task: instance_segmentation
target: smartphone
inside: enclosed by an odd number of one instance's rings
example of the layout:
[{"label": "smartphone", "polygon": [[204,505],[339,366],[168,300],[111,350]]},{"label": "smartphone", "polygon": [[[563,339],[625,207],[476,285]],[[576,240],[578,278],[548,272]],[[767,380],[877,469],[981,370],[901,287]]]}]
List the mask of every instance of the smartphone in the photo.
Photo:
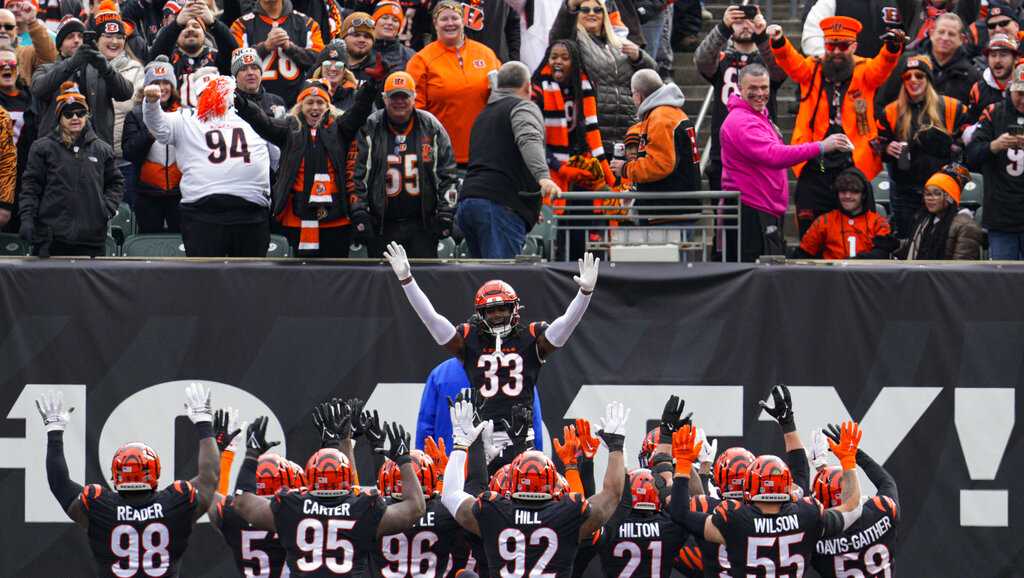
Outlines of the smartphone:
[{"label": "smartphone", "polygon": [[758,7],[755,5],[742,5],[739,7],[744,13],[745,18],[751,20],[757,16],[758,12]]},{"label": "smartphone", "polygon": [[1024,135],[1024,126],[1018,125],[1010,125],[1007,130],[1008,134],[1012,136],[1020,136]]},{"label": "smartphone", "polygon": [[95,30],[86,30],[82,33],[83,37],[83,44],[89,47],[95,48],[97,43],[98,35]]}]

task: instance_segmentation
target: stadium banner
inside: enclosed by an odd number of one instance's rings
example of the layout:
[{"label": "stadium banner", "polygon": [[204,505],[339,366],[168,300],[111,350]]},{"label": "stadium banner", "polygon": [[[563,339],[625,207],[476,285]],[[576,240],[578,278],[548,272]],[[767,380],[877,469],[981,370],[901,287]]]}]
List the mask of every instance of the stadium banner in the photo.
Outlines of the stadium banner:
[{"label": "stadium banner", "polygon": [[[539,382],[545,425],[554,435],[575,416],[599,418],[607,401],[620,400],[633,409],[627,437],[628,463],[634,465],[643,432],[654,426],[669,393],[681,394],[697,422],[723,449],[741,443],[756,453],[784,454],[780,428],[757,408],[776,382],[791,385],[798,429],[807,445],[814,428],[844,419],[860,420],[865,431],[862,448],[891,471],[900,486],[898,569],[907,576],[1020,576],[1024,555],[1021,527],[1024,461],[1021,430],[1014,430],[1024,351],[1024,268],[994,266],[683,266],[603,264],[597,289],[585,318],[565,348],[550,356]],[[184,387],[190,380],[210,383],[215,407],[240,407],[243,418],[270,415],[269,439],[284,440],[279,450],[302,464],[319,442],[309,420],[312,405],[332,396],[369,398],[368,406],[414,429],[420,392],[428,372],[447,357],[426,332],[387,266],[250,262],[53,261],[0,260],[0,494],[4,500],[0,539],[0,576],[93,576],[85,532],[73,525],[50,494],[45,476],[45,433],[33,401],[46,389],[61,389],[75,410],[64,441],[71,475],[79,483],[108,480],[113,450],[122,443],[142,439],[163,458],[162,484],[196,474],[196,437],[183,411]],[[518,289],[526,321],[557,318],[575,293],[575,264],[414,266],[416,278],[439,312],[456,322],[472,315],[472,295],[485,280],[501,277]],[[202,522],[193,534],[181,574],[190,577],[237,576],[227,548],[209,525]],[[370,467],[366,449],[357,447],[361,470]]]}]

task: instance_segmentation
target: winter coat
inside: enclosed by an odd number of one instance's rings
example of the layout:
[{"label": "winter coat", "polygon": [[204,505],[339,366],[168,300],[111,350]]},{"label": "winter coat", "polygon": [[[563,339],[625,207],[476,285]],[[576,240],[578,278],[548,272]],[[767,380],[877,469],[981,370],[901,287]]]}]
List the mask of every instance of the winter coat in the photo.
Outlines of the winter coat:
[{"label": "winter coat", "polygon": [[[133,89],[136,93],[143,88],[145,72],[141,63],[123,53],[110,62],[116,71],[133,85]],[[112,144],[116,157],[120,159],[124,158],[122,150],[122,138],[126,116],[135,106],[134,99],[113,103],[114,115],[113,137],[114,141]]]},{"label": "winter coat", "polygon": [[137,177],[133,188],[137,194],[147,196],[180,196],[180,188],[181,172],[177,166],[173,145],[157,143],[144,124],[142,106],[140,102],[132,111],[127,114],[124,126],[123,141],[124,159],[132,163]]},{"label": "winter coat", "polygon": [[67,243],[93,245],[104,245],[108,223],[116,212],[123,195],[124,178],[116,166],[112,147],[100,138],[88,123],[77,141],[70,148],[61,141],[59,126],[32,144],[29,154],[28,165],[23,175],[19,211],[22,222],[34,220],[36,236],[33,242],[41,242],[51,238]]},{"label": "winter coat", "polygon": [[[414,110],[418,143],[412,143],[417,159],[422,216],[421,224],[427,229],[432,225],[439,206],[444,206],[446,192],[457,187],[456,167],[450,140],[442,125],[433,115],[426,111]],[[384,218],[387,210],[386,175],[388,171],[387,127],[386,110],[378,110],[370,116],[360,132],[357,143],[358,154],[354,167],[352,191],[354,195],[353,210],[366,210],[373,216],[376,234],[382,234]]]},{"label": "winter coat", "polygon": [[398,71],[404,71],[408,62],[416,52],[403,44],[396,39],[388,40],[380,39],[375,41],[374,50],[380,54],[387,70],[391,72]]},{"label": "winter coat", "polygon": [[[958,211],[950,223],[943,259],[948,260],[980,260],[980,250],[984,240],[985,234],[968,210],[959,210],[957,206],[951,204],[946,210]],[[928,222],[936,217],[926,211],[922,211],[915,222],[912,237],[903,241],[894,256],[900,259],[916,259],[920,241]]]},{"label": "winter coat", "polygon": [[[897,64],[900,54],[892,52],[884,45],[878,55],[870,60],[854,56],[854,69],[841,103],[841,123],[844,131],[855,146],[852,156],[854,164],[870,181],[881,169],[881,159],[869,144],[877,135],[874,100],[876,92],[883,84]],[[822,62],[819,58],[802,56],[787,39],[782,46],[771,46],[777,63],[800,88],[801,101],[790,144],[796,145],[824,139],[828,130],[830,117],[829,92],[823,85]],[[862,132],[858,126],[856,108],[858,100],[862,100],[866,122],[866,132]],[[802,162],[793,169],[798,176],[804,166]]]},{"label": "winter coat", "polygon": [[1024,123],[1024,113],[1017,112],[1009,94],[1003,101],[983,113],[966,151],[966,161],[973,172],[982,171],[985,183],[983,204],[984,208],[982,226],[988,230],[1017,233],[1024,232],[1024,159],[1020,155],[1020,151],[1004,150],[997,154],[991,151],[989,143],[1008,131],[1009,127]]},{"label": "winter coat", "polygon": [[884,113],[879,119],[877,146],[887,167],[890,180],[901,188],[922,188],[926,180],[943,166],[959,158],[962,146],[962,134],[968,123],[966,106],[960,102],[950,97],[941,96],[945,134],[936,128],[921,132],[918,119],[923,103],[911,103],[911,122],[907,140],[910,154],[910,166],[908,170],[900,170],[897,157],[890,156],[886,149],[891,142],[903,140],[896,133],[901,112],[898,101],[891,103],[885,107]]},{"label": "winter coat", "polygon": [[988,107],[1005,99],[1008,82],[1004,86],[994,77],[990,68],[985,68],[981,78],[972,87],[969,94],[969,102],[965,103],[969,107],[967,123],[974,124],[978,122],[982,114]]},{"label": "winter coat", "polygon": [[29,33],[32,39],[32,45],[19,45],[16,49],[16,56],[18,76],[27,86],[31,86],[32,76],[35,69],[43,64],[52,63],[57,59],[58,53],[54,41],[51,37],[48,28],[38,18],[29,25]]},{"label": "winter coat", "polygon": [[[962,45],[957,51],[949,62],[941,66],[931,49],[930,41],[926,40],[916,53],[927,55],[933,63],[933,86],[939,94],[952,97],[964,103],[968,102],[971,88],[981,77],[981,72],[974,64],[966,49]],[[902,74],[905,70],[906,56],[901,59],[899,64],[885,84],[883,88],[879,93],[879,101],[882,106],[896,100],[902,85]]]},{"label": "winter coat", "polygon": [[90,115],[90,123],[98,136],[113,147],[115,116],[113,102],[131,101],[135,94],[135,88],[131,81],[120,74],[108,63],[104,76],[94,67],[77,54],[69,58],[60,57],[57,63],[41,65],[33,74],[32,93],[36,101],[39,123],[39,134],[47,134],[58,125],[55,110],[55,101],[60,92],[61,83],[71,80],[77,83],[80,91],[87,99]]},{"label": "winter coat", "polygon": [[733,94],[728,103],[729,113],[722,125],[721,133],[722,149],[722,189],[727,190],[739,190],[743,204],[759,211],[781,217],[786,212],[789,200],[788,193],[788,169],[798,163],[813,159],[821,154],[822,148],[818,141],[791,146],[784,144],[781,134],[768,115],[767,109],[758,113],[737,94]]},{"label": "winter coat", "polygon": [[238,45],[230,29],[221,20],[215,20],[213,24],[209,25],[209,35],[213,40],[213,46],[204,46],[195,58],[189,57],[178,48],[177,43],[178,38],[183,28],[176,20],[172,20],[169,24],[161,28],[152,44],[150,51],[150,60],[159,55],[165,55],[173,65],[180,91],[184,77],[205,66],[215,66],[222,75],[231,76],[230,68],[231,55]]},{"label": "winter coat", "polygon": [[[799,256],[814,258],[833,259],[859,258],[864,259],[888,259],[896,246],[890,227],[885,218],[875,212],[875,203],[871,184],[857,168],[850,168],[839,174],[852,174],[861,180],[863,193],[860,213],[853,214],[848,213],[840,207],[817,217],[802,238],[798,251]],[[850,237],[855,239],[854,243],[855,255],[850,254]]]},{"label": "winter coat", "polygon": [[656,69],[656,64],[653,58],[642,50],[638,61],[633,62],[623,53],[607,44],[603,39],[580,33],[576,23],[577,14],[569,11],[568,4],[563,4],[550,31],[549,40],[572,39],[579,44],[583,64],[596,90],[598,111],[601,122],[601,136],[606,146],[623,141],[627,130],[635,122],[636,108],[633,102],[630,84],[633,73],[637,70],[645,68]]},{"label": "winter coat", "polygon": [[[661,87],[646,97],[637,111],[641,119],[634,129],[641,135],[638,157],[624,165],[622,176],[635,184],[638,191],[647,192],[672,192],[695,191],[700,190],[700,178],[698,146],[693,140],[695,136],[692,122],[683,110],[685,100],[681,91],[673,82]],[[638,202],[638,204],[671,204],[679,202],[652,200],[648,203]]]}]

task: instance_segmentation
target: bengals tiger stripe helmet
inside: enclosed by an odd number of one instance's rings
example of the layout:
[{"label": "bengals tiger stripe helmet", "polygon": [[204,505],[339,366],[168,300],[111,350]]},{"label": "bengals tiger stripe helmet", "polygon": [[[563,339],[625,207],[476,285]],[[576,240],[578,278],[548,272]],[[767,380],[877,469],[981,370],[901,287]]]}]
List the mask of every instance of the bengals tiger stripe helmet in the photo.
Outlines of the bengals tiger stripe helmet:
[{"label": "bengals tiger stripe helmet", "polygon": [[728,499],[744,499],[744,487],[747,470],[756,458],[751,452],[741,447],[733,447],[727,449],[719,455],[714,464],[713,473],[713,479],[723,498]]},{"label": "bengals tiger stripe helmet", "polygon": [[660,511],[661,507],[659,491],[655,485],[654,476],[650,470],[645,468],[638,468],[630,472],[629,477],[629,489],[631,496],[631,505],[633,509],[644,510]]},{"label": "bengals tiger stripe helmet", "polygon": [[298,489],[306,486],[306,482],[305,473],[303,467],[297,463],[289,460],[285,460],[289,468],[286,469],[285,482],[288,488],[294,489]]},{"label": "bengals tiger stripe helmet", "polygon": [[278,454],[268,452],[260,456],[258,460],[256,472],[256,494],[259,496],[273,496],[281,487],[292,487],[285,484],[286,475],[288,475],[289,469],[288,462]]},{"label": "bengals tiger stripe helmet", "polygon": [[394,487],[396,478],[398,479],[398,484],[400,484],[400,469],[396,463],[390,459],[386,459],[378,474],[377,486],[382,496],[388,497],[392,495],[392,491]]},{"label": "bengals tiger stripe helmet", "polygon": [[[475,297],[475,309],[487,331],[494,335],[505,336],[520,322],[520,301],[516,292],[508,283],[500,280],[491,280],[482,285],[477,291]],[[511,315],[505,324],[498,326],[491,326],[486,319],[485,311],[491,307],[511,305]]]},{"label": "bengals tiger stripe helmet", "polygon": [[335,448],[322,448],[313,454],[308,460],[305,468],[307,485],[311,495],[322,497],[335,497],[348,494],[352,487],[352,470],[348,458],[339,450]]},{"label": "bengals tiger stripe helmet", "polygon": [[[420,450],[411,450],[409,455],[412,459],[411,463],[417,478],[420,482],[424,495],[429,496],[434,493],[437,485],[437,472],[433,459]],[[391,460],[387,460],[378,477],[378,487],[383,495],[389,495],[397,499],[403,499],[403,484],[399,465]]]},{"label": "bengals tiger stripe helmet", "polygon": [[650,468],[650,462],[660,438],[660,428],[656,427],[648,432],[643,438],[641,448],[638,455],[638,460],[641,468]]},{"label": "bengals tiger stripe helmet", "polygon": [[513,498],[524,500],[548,500],[553,498],[557,491],[557,471],[551,459],[541,452],[536,450],[531,450],[522,453],[514,459],[511,465],[509,478],[507,487]]},{"label": "bengals tiger stripe helmet", "polygon": [[841,486],[842,468],[835,466],[828,466],[818,470],[813,480],[812,487],[814,495],[823,506],[827,509],[837,506],[842,503],[841,494],[842,487]]},{"label": "bengals tiger stripe helmet", "polygon": [[494,473],[490,479],[489,484],[489,490],[504,495],[508,492],[508,482],[512,465],[511,463],[510,463],[503,466]]},{"label": "bengals tiger stripe helmet", "polygon": [[782,459],[773,455],[762,455],[755,459],[747,471],[744,488],[747,499],[754,502],[788,502],[792,500],[790,489],[792,482],[792,476],[788,467]]},{"label": "bengals tiger stripe helmet", "polygon": [[123,445],[116,450],[112,462],[112,481],[116,491],[152,491],[157,489],[161,469],[160,460],[156,452],[149,446],[140,442],[131,442]]}]

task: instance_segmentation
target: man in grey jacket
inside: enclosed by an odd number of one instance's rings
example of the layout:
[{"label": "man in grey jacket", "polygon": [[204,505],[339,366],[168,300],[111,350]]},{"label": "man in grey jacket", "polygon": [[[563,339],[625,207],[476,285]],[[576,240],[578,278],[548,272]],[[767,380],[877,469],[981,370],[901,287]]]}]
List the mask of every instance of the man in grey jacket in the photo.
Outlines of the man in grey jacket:
[{"label": "man in grey jacket", "polygon": [[528,231],[537,223],[543,195],[560,195],[560,189],[550,178],[545,156],[545,137],[541,111],[531,100],[530,72],[522,62],[513,61],[503,64],[497,75],[497,85],[490,95],[487,105],[474,122],[470,138],[469,164],[457,210],[456,223],[464,234],[472,258],[511,259],[520,253]]}]

